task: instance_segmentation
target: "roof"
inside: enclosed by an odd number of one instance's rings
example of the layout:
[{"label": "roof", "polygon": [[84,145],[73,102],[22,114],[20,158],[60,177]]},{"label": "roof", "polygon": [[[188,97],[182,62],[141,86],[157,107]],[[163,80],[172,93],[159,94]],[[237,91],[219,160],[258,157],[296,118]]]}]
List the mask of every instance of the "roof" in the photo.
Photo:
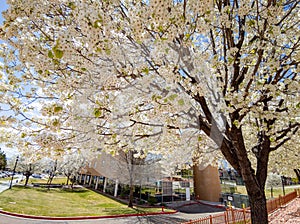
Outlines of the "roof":
[{"label": "roof", "polygon": [[89,167],[85,166],[87,167],[83,167],[80,171],[80,174],[84,174],[94,176],[103,176],[103,175],[93,168]]}]

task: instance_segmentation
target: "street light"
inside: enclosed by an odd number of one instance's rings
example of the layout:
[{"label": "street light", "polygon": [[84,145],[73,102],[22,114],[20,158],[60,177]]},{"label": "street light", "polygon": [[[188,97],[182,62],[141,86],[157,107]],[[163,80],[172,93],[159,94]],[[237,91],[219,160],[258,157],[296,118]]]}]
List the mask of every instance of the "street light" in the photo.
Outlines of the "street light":
[{"label": "street light", "polygon": [[285,183],[285,179],[284,181],[285,177],[283,176],[281,176],[281,180],[282,184],[283,195],[285,196],[285,189],[284,187]]},{"label": "street light", "polygon": [[9,189],[11,189],[14,175],[15,173],[16,168],[19,157],[18,155],[16,158],[15,164],[13,170],[12,176],[10,184]]}]

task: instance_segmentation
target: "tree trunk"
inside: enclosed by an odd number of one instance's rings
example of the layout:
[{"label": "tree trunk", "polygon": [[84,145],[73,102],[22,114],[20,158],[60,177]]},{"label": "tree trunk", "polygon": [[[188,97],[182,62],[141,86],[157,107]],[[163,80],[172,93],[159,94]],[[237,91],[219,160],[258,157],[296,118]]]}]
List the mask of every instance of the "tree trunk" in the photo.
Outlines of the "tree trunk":
[{"label": "tree trunk", "polygon": [[132,208],[133,206],[133,197],[134,187],[132,183],[130,183],[130,189],[129,198],[128,207]]},{"label": "tree trunk", "polygon": [[267,169],[267,159],[264,160],[266,161],[260,160],[259,159],[258,164],[257,168],[260,171],[253,172],[255,171],[251,168],[251,164],[250,161],[245,159],[244,162],[243,167],[241,167],[241,170],[242,176],[244,180],[248,195],[250,204],[251,214],[251,223],[254,224],[267,224],[268,222],[268,216],[266,204],[266,198],[264,188],[265,190],[265,184]]},{"label": "tree trunk", "polygon": [[300,169],[294,169],[294,173],[295,172],[298,179],[298,182],[300,182]]},{"label": "tree trunk", "polygon": [[47,182],[48,188],[47,186],[48,190],[50,190],[50,186],[54,177],[54,175],[50,174],[50,175]]},{"label": "tree trunk", "polygon": [[30,163],[29,166],[24,175],[26,176],[24,177],[26,177],[24,186],[26,187],[28,183],[29,179],[30,175],[31,177],[32,171],[32,166]]},{"label": "tree trunk", "polygon": [[251,213],[251,224],[268,224],[268,216],[266,204],[265,190],[264,192],[267,175],[269,157],[270,147],[270,141],[267,136],[263,136],[263,138],[259,145],[258,151],[255,155],[257,160],[256,170],[254,170],[250,161],[248,157],[248,153],[244,144],[244,140],[242,130],[233,126],[231,129],[230,137],[231,141],[227,143],[225,138],[221,147],[222,152],[225,157],[238,172],[239,172],[243,179],[246,187],[249,198]]},{"label": "tree trunk", "polygon": [[273,198],[273,186],[271,186],[271,198]]},{"label": "tree trunk", "polygon": [[26,175],[25,178],[26,176],[25,181],[24,187],[25,186],[26,187],[28,183],[30,175]]},{"label": "tree trunk", "polygon": [[249,199],[250,203],[251,211],[251,223],[254,224],[267,224],[268,222],[268,215],[267,211],[266,200],[264,191],[261,191],[261,194],[252,194],[248,192]]},{"label": "tree trunk", "polygon": [[[266,204],[266,198],[264,188],[265,190],[265,179],[266,178],[262,179],[259,178],[259,174],[255,174],[250,165],[250,162],[246,160],[241,170],[242,176],[245,183],[245,187],[246,187],[249,199],[250,206],[251,212],[251,223],[254,224],[267,224],[268,222],[268,216]],[[263,173],[265,172],[264,169],[259,170]],[[266,165],[264,168],[267,169]]]},{"label": "tree trunk", "polygon": [[76,182],[76,176],[73,176],[71,180],[71,186],[72,190],[73,190],[75,182]]}]

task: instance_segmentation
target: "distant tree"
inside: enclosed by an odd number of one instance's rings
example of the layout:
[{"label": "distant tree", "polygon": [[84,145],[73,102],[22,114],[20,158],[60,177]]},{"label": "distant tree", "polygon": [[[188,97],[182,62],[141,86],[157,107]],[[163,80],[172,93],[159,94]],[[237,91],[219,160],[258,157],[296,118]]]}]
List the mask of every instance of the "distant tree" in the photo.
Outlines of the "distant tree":
[{"label": "distant tree", "polygon": [[23,174],[26,178],[24,185],[25,186],[27,186],[29,179],[29,178],[33,173],[33,168],[32,164],[29,164],[27,169],[26,170]]},{"label": "distant tree", "polygon": [[43,168],[43,161],[39,160],[40,161],[35,160],[31,157],[27,157],[27,155],[26,154],[22,154],[18,160],[17,169],[18,172],[22,172],[25,177],[25,181],[24,186],[27,186],[29,181],[29,179],[34,172],[41,172]]},{"label": "distant tree", "polygon": [[300,169],[294,169],[294,173],[295,172],[298,179],[298,182],[300,182]]},{"label": "distant tree", "polygon": [[82,155],[82,154],[77,153],[73,153],[71,154],[65,155],[58,168],[58,170],[64,174],[67,178],[66,186],[67,184],[68,186],[70,179],[72,183],[72,185],[71,187],[73,188],[74,181],[73,181],[80,168],[83,167],[86,161],[86,160]]},{"label": "distant tree", "polygon": [[0,170],[2,170],[6,168],[7,162],[6,154],[0,149]]},{"label": "distant tree", "polygon": [[57,170],[57,158],[55,161],[51,163],[51,168],[49,172],[49,176],[47,181],[48,189],[49,191],[50,187],[50,186],[52,182],[54,177],[55,177]]},{"label": "distant tree", "polygon": [[277,187],[281,186],[282,182],[281,180],[281,176],[277,174],[273,173],[269,173],[268,178],[267,176],[266,186],[270,188],[271,190],[271,196],[273,199],[273,187]]},{"label": "distant tree", "polygon": [[147,183],[154,179],[160,178],[162,169],[156,159],[148,159],[152,156],[141,155],[133,149],[129,149],[125,150],[125,149],[118,151],[117,155],[113,156],[104,152],[99,155],[100,164],[98,168],[101,174],[110,179],[118,180],[118,182],[124,184],[129,185],[129,196],[128,207],[133,207],[133,195],[135,186]]},{"label": "distant tree", "polygon": [[120,158],[121,162],[125,163],[125,166],[127,167],[122,167],[125,169],[128,176],[130,192],[129,193],[129,198],[128,207],[133,207],[133,203],[134,195],[133,197],[134,189],[134,182],[136,178],[136,168],[140,166],[145,163],[145,160],[141,158],[139,158],[139,156],[136,157],[137,152],[133,150],[129,150],[125,152],[124,151],[119,154],[118,158]]}]

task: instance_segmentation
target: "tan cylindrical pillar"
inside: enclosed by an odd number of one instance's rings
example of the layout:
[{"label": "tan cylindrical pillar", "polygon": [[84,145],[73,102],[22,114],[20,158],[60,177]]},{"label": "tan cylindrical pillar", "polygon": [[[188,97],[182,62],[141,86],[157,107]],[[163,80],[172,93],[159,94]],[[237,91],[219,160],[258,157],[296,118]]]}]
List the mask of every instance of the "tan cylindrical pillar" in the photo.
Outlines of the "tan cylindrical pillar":
[{"label": "tan cylindrical pillar", "polygon": [[200,166],[195,165],[193,168],[194,186],[194,191],[196,199],[208,201],[211,201],[218,202],[220,197],[221,189],[220,181],[219,177],[218,168],[210,165],[203,169],[200,169]]}]

